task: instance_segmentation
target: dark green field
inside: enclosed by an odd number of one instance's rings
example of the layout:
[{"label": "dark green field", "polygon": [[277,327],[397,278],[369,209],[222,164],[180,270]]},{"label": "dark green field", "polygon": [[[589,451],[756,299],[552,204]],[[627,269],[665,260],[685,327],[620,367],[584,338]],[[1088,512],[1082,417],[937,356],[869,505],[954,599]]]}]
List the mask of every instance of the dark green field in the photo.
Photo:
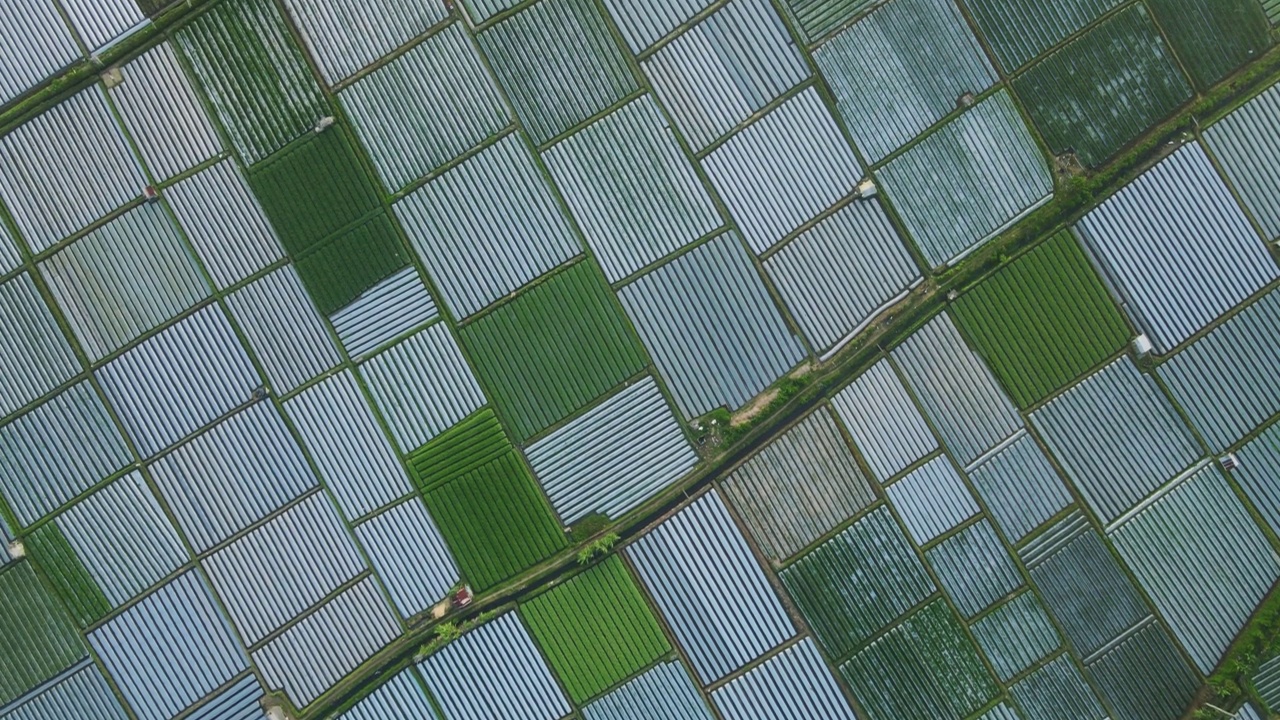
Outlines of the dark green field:
[{"label": "dark green field", "polygon": [[401,242],[389,217],[380,212],[365,222],[325,241],[306,254],[296,259],[297,272],[322,313],[327,315],[345,306],[383,279],[409,264],[408,252]]},{"label": "dark green field", "polygon": [[644,368],[645,362],[640,345],[611,296],[611,292],[589,262],[581,262],[521,294],[514,300],[462,328],[461,338],[477,368],[478,376],[521,442],[562,419]]},{"label": "dark green field", "polygon": [[668,653],[670,647],[657,621],[623,562],[615,556],[520,606],[520,611],[574,701],[580,704],[628,678]]},{"label": "dark green field", "polygon": [[1119,351],[1130,338],[1130,329],[1074,237],[1065,230],[956,300],[952,307],[962,329],[1019,406],[1026,409]]},{"label": "dark green field", "polygon": [[1191,98],[1191,88],[1143,5],[1128,8],[1037,63],[1013,81],[1013,86],[1054,155],[1072,149],[1086,166],[1096,166]]},{"label": "dark green field", "polygon": [[1265,53],[1272,43],[1268,19],[1257,0],[1148,0],[1154,14],[1198,88],[1206,89],[1245,63]]},{"label": "dark green field", "polygon": [[47,594],[28,563],[21,563],[0,573],[0,685],[0,707],[5,705],[29,689],[49,679],[87,654],[77,632],[56,600]]},{"label": "dark green field", "polygon": [[86,626],[103,617],[111,611],[111,604],[55,523],[48,523],[27,537],[25,542],[33,559],[39,564],[44,574],[54,586],[56,591],[63,599],[74,619],[82,626]]}]

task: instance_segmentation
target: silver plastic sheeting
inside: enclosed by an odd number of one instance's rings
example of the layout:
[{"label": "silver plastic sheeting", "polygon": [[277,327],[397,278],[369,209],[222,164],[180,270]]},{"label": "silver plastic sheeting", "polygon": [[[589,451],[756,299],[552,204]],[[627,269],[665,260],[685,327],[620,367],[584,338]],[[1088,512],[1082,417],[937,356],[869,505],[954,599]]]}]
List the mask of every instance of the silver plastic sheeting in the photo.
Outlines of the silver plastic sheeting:
[{"label": "silver plastic sheeting", "polygon": [[624,550],[676,638],[684,648],[702,684],[711,684],[754,660],[796,634],[794,626],[718,495],[712,490],[646,534]]},{"label": "silver plastic sheeting", "polygon": [[354,358],[364,355],[436,318],[439,314],[432,298],[416,269],[411,266],[395,273],[363,293],[351,303],[330,316],[335,331],[349,355]]},{"label": "silver plastic sheeting", "polygon": [[126,128],[132,136],[144,161],[156,180],[164,181],[218,155],[222,149],[221,141],[179,63],[175,50],[166,42],[158,45],[120,68],[125,81],[109,90]]},{"label": "silver plastic sheeting", "polygon": [[862,473],[829,412],[821,408],[763,448],[721,483],[722,489],[743,519],[765,555],[776,560],[785,560],[830,531],[876,499],[872,488]]},{"label": "silver plastic sheeting", "polygon": [[209,700],[186,716],[185,720],[266,720],[267,717],[259,702],[265,693],[256,677],[252,675],[248,675]]},{"label": "silver plastic sheeting", "polygon": [[60,0],[72,24],[85,44],[92,51],[103,47],[132,29],[142,24],[146,19],[141,11],[137,0]]},{"label": "silver plastic sheeting", "polygon": [[1190,466],[1201,455],[1194,439],[1153,379],[1141,373],[1126,356],[1108,365],[1033,413],[1030,419],[1083,497],[1105,524],[1111,523],[1145,497]]},{"label": "silver plastic sheeting", "polygon": [[497,14],[520,4],[522,0],[459,0],[462,6],[466,8],[473,21],[477,25]]},{"label": "silver plastic sheeting", "polygon": [[0,138],[0,192],[18,228],[33,251],[38,253],[141,195],[146,182],[97,86],[90,86]]},{"label": "silver plastic sheeting", "polygon": [[948,538],[926,552],[926,557],[936,573],[943,588],[952,599],[959,611],[966,617],[975,616],[1022,585],[1021,575],[988,520],[983,519]]},{"label": "silver plastic sheeting", "polygon": [[968,348],[949,315],[942,313],[893,350],[892,355],[952,454],[960,464],[967,467],[984,454],[1022,429],[1022,421],[1016,409],[979,356]]},{"label": "silver plastic sheeting", "polygon": [[972,628],[975,638],[1001,680],[1006,681],[1026,670],[1056,650],[1061,644],[1056,628],[1033,592],[1024,592],[988,613],[973,623]]},{"label": "silver plastic sheeting", "polygon": [[1124,309],[1149,336],[1159,353],[1168,352],[1260,289],[1280,277],[1279,269],[1201,147],[1194,143],[1184,147],[1142,175],[1083,218],[1077,227],[1086,245],[1110,281]]},{"label": "silver plastic sheeting", "polygon": [[617,282],[714,230],[723,224],[710,198],[651,97],[646,96],[633,101],[550,148],[543,157],[610,282]]},{"label": "silver plastic sheeting", "polygon": [[906,228],[929,263],[936,266],[954,262],[1052,198],[1053,181],[1047,164],[1007,91],[1002,90],[953,119],[877,171],[885,191],[902,218]]},{"label": "silver plastic sheeting", "polygon": [[702,163],[755,253],[760,254],[849,194],[857,185],[862,175],[862,168],[815,88],[810,87],[736,134],[706,157]]},{"label": "silver plastic sheeting", "polygon": [[725,405],[736,410],[802,360],[805,351],[790,331],[736,234],[729,232],[697,248],[619,290],[620,299],[685,417],[694,417]]},{"label": "silver plastic sheeting", "polygon": [[20,523],[28,526],[90,487],[126,466],[131,461],[126,445],[101,401],[89,383],[83,381],[0,429],[0,488]]},{"label": "silver plastic sheeting", "polygon": [[190,570],[88,634],[88,640],[140,720],[167,720],[199,700],[249,666],[243,652],[237,645],[229,624],[216,607],[212,596],[196,571]]},{"label": "silver plastic sheeting", "polygon": [[168,214],[158,203],[135,208],[92,231],[40,264],[40,270],[85,352],[94,361],[112,353],[209,296],[210,290]]},{"label": "silver plastic sheeting", "polygon": [[874,164],[955,110],[963,93],[980,94],[997,81],[996,74],[956,3],[951,0],[897,0],[886,4],[816,49],[813,56],[836,97],[837,107],[857,145]]},{"label": "silver plastic sheeting", "polygon": [[630,49],[638,55],[712,4],[714,0],[668,0],[662,3],[654,3],[647,0],[603,0]]},{"label": "silver plastic sheeting", "polygon": [[227,307],[245,335],[249,345],[260,362],[275,392],[287,393],[338,364],[341,360],[332,340],[293,266],[284,266],[227,296]]},{"label": "silver plastic sheeting", "polygon": [[359,518],[412,492],[406,473],[399,462],[389,439],[382,430],[350,371],[344,371],[309,388],[285,403],[285,411],[291,418],[326,484],[349,520]]},{"label": "silver plastic sheeting", "polygon": [[1024,720],[1008,702],[1003,702],[978,718],[978,720]]},{"label": "silver plastic sheeting", "polygon": [[542,145],[616,103],[639,88],[622,51],[611,34],[606,20],[593,0],[544,0],[518,12],[479,34],[478,41],[534,143]]},{"label": "silver plastic sheeting", "polygon": [[882,483],[931,453],[938,448],[938,443],[889,361],[885,359],[878,362],[838,393],[832,400],[832,404],[876,478]]},{"label": "silver plastic sheeting", "polygon": [[917,545],[924,545],[980,512],[980,507],[946,456],[939,456],[886,487],[886,494],[899,513]]},{"label": "silver plastic sheeting", "polygon": [[376,689],[353,707],[338,717],[337,720],[435,720],[439,717],[412,670],[406,669]]},{"label": "silver plastic sheeting", "polygon": [[711,698],[726,720],[754,720],[762,717],[771,720],[809,720],[813,718],[828,720],[854,720],[855,716],[830,670],[824,663],[812,639],[806,638],[713,692]]},{"label": "silver plastic sheeting", "polygon": [[7,69],[0,77],[0,105],[4,104],[80,58],[80,52],[55,3],[51,0],[9,0],[6,13],[0,21],[0,65]]},{"label": "silver plastic sheeting", "polygon": [[343,90],[339,96],[357,134],[367,151],[385,186],[393,192],[468,151],[509,124],[508,110],[462,25],[453,24]]},{"label": "silver plastic sheeting", "polygon": [[712,720],[711,714],[682,664],[675,660],[658,665],[583,708],[584,720],[649,720],[656,716],[668,720]]},{"label": "silver plastic sheeting", "polygon": [[288,698],[299,708],[306,706],[399,636],[401,628],[371,578],[366,578],[288,629],[252,655],[261,670],[267,687],[282,688]]},{"label": "silver plastic sheeting", "polygon": [[285,4],[322,76],[331,85],[351,75],[419,35],[446,17],[448,6],[443,0],[428,0],[424,2],[407,0],[286,0]]},{"label": "silver plastic sheeting", "polygon": [[22,266],[22,258],[16,241],[5,224],[0,223],[0,275],[6,274]]},{"label": "silver plastic sheeting", "polygon": [[387,422],[394,438],[403,452],[411,452],[485,404],[485,398],[457,344],[444,323],[437,323],[365,362],[360,368],[376,404]]},{"label": "silver plastic sheeting", "polygon": [[571,708],[530,636],[514,612],[510,612],[469,632],[428,657],[418,666],[448,720],[553,720],[567,715]]},{"label": "silver plastic sheeting", "polygon": [[443,298],[456,317],[465,318],[582,252],[570,227],[556,203],[552,191],[517,134],[509,135],[400,201],[394,207],[413,246],[422,257]]},{"label": "silver plastic sheeting", "polygon": [[[250,647],[316,604],[326,596],[366,570],[349,533],[324,493],[315,493],[203,560],[203,566],[244,642]],[[264,592],[264,581],[270,577],[270,592]]]},{"label": "silver plastic sheeting", "polygon": [[87,659],[26,699],[17,701],[9,711],[0,713],[2,720],[67,720],[72,717],[78,720],[125,720],[126,716],[118,700],[112,692],[101,672],[91,659]]},{"label": "silver plastic sheeting", "polygon": [[1179,352],[1159,367],[1158,373],[1192,423],[1214,450],[1225,450],[1280,410],[1280,375],[1275,371],[1280,365],[1280,291],[1273,291]]},{"label": "silver plastic sheeting", "polygon": [[1202,685],[1201,679],[1184,660],[1173,640],[1164,629],[1152,621],[1110,648],[1096,660],[1087,665],[1086,672],[1101,695],[1115,711],[1115,718],[1139,720],[1163,720],[1183,714]]},{"label": "silver plastic sheeting", "polygon": [[1236,455],[1241,465],[1232,475],[1250,501],[1274,532],[1280,533],[1280,486],[1276,481],[1280,476],[1280,424],[1275,424],[1238,450]]},{"label": "silver plastic sheeting", "polygon": [[374,569],[382,580],[401,617],[408,618],[423,612],[445,597],[459,579],[459,572],[439,532],[420,499],[411,499],[384,512],[355,527],[355,533],[365,549]]},{"label": "silver plastic sheeting", "polygon": [[1086,660],[1152,616],[1150,611],[1100,535],[1092,530],[1082,511],[1077,510],[1048,529],[1025,546],[1019,553],[1048,608],[1079,655]]},{"label": "silver plastic sheeting", "polygon": [[699,152],[808,77],[808,68],[781,19],[767,0],[733,0],[646,59],[642,65],[658,95],[695,152]]},{"label": "silver plastic sheeting", "polygon": [[174,529],[140,473],[135,471],[95,493],[57,517],[54,522],[88,572],[114,608],[120,606],[186,563],[187,553]]},{"label": "silver plastic sheeting", "polygon": [[279,241],[244,179],[231,160],[226,160],[166,189],[164,194],[179,222],[213,280],[219,288],[225,288],[238,283],[284,257]]},{"label": "silver plastic sheeting", "polygon": [[1012,696],[1017,700],[1029,720],[1054,720],[1063,716],[1081,720],[1104,720],[1109,716],[1067,654],[1056,658],[1010,687]]},{"label": "silver plastic sheeting", "polygon": [[131,349],[99,370],[98,376],[108,400],[116,409],[124,426],[144,457],[150,457],[249,399],[261,382],[226,318],[217,306],[208,306]]},{"label": "silver plastic sheeting", "polygon": [[1267,239],[1280,238],[1280,85],[1274,85],[1203,132],[1207,145],[1217,157],[1229,180],[1239,193],[1246,207],[1261,226]]},{"label": "silver plastic sheeting", "polygon": [[1024,432],[969,470],[969,476],[988,511],[1011,543],[1018,543],[1036,528],[1069,506],[1073,501],[1071,494],[1033,438]]},{"label": "silver plastic sheeting", "polygon": [[203,553],[256,522],[316,485],[303,456],[280,417],[270,403],[263,402],[250,407],[157,461],[151,467],[152,477],[197,553]]},{"label": "silver plastic sheeting", "polygon": [[827,350],[862,329],[878,310],[903,295],[921,279],[921,272],[878,201],[852,202],[794,238],[765,260],[764,267],[799,326],[816,349]]},{"label": "silver plastic sheeting", "polygon": [[0,324],[5,330],[0,336],[0,374],[5,380],[0,385],[0,417],[8,415],[45,394],[78,373],[80,366],[56,321],[37,289],[29,274],[25,273],[0,284]]},{"label": "silver plastic sheeting", "polygon": [[1209,674],[1280,575],[1280,559],[1215,466],[1209,463],[1151,501],[1110,534],[1111,540],[1201,671]]},{"label": "silver plastic sheeting", "polygon": [[571,524],[591,513],[602,513],[616,519],[674,483],[697,465],[698,458],[654,380],[647,376],[527,448],[528,459],[563,523]]}]

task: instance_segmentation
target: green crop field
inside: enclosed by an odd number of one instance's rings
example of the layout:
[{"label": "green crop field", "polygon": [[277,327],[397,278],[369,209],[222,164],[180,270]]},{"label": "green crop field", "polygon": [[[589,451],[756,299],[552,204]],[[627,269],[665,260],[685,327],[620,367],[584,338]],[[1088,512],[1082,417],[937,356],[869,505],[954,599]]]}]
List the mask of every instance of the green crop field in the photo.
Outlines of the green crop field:
[{"label": "green crop field", "polygon": [[1124,0],[1055,0],[1051,11],[1047,11],[1045,0],[967,0],[964,4],[969,7],[977,24],[1004,68],[1012,72],[1121,3]]},{"label": "green crop field", "polygon": [[1131,332],[1104,285],[1073,236],[1065,230],[956,300],[952,307],[962,329],[1020,407],[1028,408],[1117,352],[1128,340]]},{"label": "green crop field", "polygon": [[410,468],[420,491],[425,494],[455,479],[480,468],[512,451],[512,446],[505,435],[497,418],[491,409],[484,408],[465,419],[436,438],[409,457]]},{"label": "green crop field", "polygon": [[615,556],[520,606],[520,611],[574,701],[580,704],[628,678],[668,653],[670,647],[657,621],[623,562]]},{"label": "green crop field", "polygon": [[191,64],[193,72],[246,164],[250,166],[309,131],[319,119],[330,112],[324,95],[312,75],[301,50],[293,40],[283,18],[271,0],[239,0],[217,4],[175,33],[174,38]]},{"label": "green crop field", "polygon": [[999,690],[983,663],[977,649],[965,633],[963,626],[945,602],[937,599],[840,667],[840,672],[852,686],[856,696],[871,720],[895,720],[908,717],[935,718],[939,720],[959,720],[972,714],[994,699]]},{"label": "green crop field", "polygon": [[502,433],[490,409],[484,410],[433,440],[408,460],[431,513],[465,577],[477,591],[488,589],[543,560],[566,546],[564,534],[526,465]]},{"label": "green crop field", "polygon": [[324,242],[296,260],[296,270],[321,312],[327,315],[343,307],[385,278],[409,264],[408,252],[401,242],[389,217],[384,213],[378,213],[367,221]]},{"label": "green crop field", "polygon": [[475,364],[480,379],[521,441],[552,425],[641,370],[646,363],[639,344],[603,281],[588,262],[580,262],[462,328],[461,338]]},{"label": "green crop field", "polygon": [[255,168],[249,177],[250,185],[290,256],[295,258],[303,255],[327,238],[380,208],[378,196],[373,186],[359,165],[350,141],[341,127],[335,127],[317,135],[312,135],[292,145]]},{"label": "green crop field", "polygon": [[934,585],[887,508],[882,507],[812,551],[781,572],[781,579],[799,609],[831,657],[843,657],[934,591]]},{"label": "green crop field", "polygon": [[0,708],[36,685],[49,679],[87,654],[75,628],[55,599],[47,593],[27,562],[0,571]]},{"label": "green crop field", "polygon": [[1143,4],[1128,8],[1032,66],[1012,84],[1054,154],[1073,149],[1084,164],[1095,167],[1192,97],[1191,89]]},{"label": "green crop field", "polygon": [[1257,0],[1148,0],[1152,10],[1197,87],[1205,89],[1248,61],[1264,53],[1272,44],[1268,18]]},{"label": "green crop field", "polygon": [[56,591],[63,599],[74,619],[82,626],[86,626],[108,614],[112,608],[108,599],[90,575],[87,569],[56,524],[48,523],[27,537],[25,541],[31,556],[54,586]]}]

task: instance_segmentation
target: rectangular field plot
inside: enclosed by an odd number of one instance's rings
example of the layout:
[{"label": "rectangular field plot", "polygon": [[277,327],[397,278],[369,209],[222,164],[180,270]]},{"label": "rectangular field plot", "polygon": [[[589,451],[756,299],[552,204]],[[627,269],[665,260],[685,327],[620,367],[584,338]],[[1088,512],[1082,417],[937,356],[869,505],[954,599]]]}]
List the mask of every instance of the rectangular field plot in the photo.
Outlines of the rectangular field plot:
[{"label": "rectangular field plot", "polygon": [[586,720],[648,720],[657,716],[668,720],[712,720],[711,714],[688,673],[679,661],[671,661],[656,666],[582,709]]},{"label": "rectangular field plot", "polygon": [[[1052,197],[1053,183],[1044,158],[1007,91],[1002,90],[953,119],[885,165],[878,173],[886,194],[900,214],[908,232],[932,267],[953,262]],[[937,181],[945,173],[946,182]]]},{"label": "rectangular field plot", "polygon": [[754,720],[758,718],[773,720],[808,720],[812,718],[827,720],[854,720],[855,716],[828,667],[824,664],[812,639],[806,638],[712,693],[713,701],[727,720]]},{"label": "rectangular field plot", "polygon": [[641,370],[645,363],[641,347],[592,262],[583,261],[558,274],[463,328],[460,335],[474,362],[481,381],[521,441],[554,424]]},{"label": "rectangular field plot", "polygon": [[639,588],[620,559],[615,556],[521,605],[520,612],[574,701],[580,703],[619,683],[669,652],[670,647]]},{"label": "rectangular field plot", "polygon": [[1204,89],[1221,79],[1240,66],[1264,53],[1272,44],[1268,20],[1257,0],[1150,0],[1151,8],[1197,86]]},{"label": "rectangular field plot", "polygon": [[861,706],[872,720],[894,720],[911,717],[959,720],[978,710],[997,695],[998,687],[985,668],[978,650],[967,636],[962,625],[945,603],[939,600],[930,604],[866,648],[840,667],[840,672],[850,684]]},{"label": "rectangular field plot", "polygon": [[463,575],[479,592],[515,575],[560,550],[565,544],[562,528],[551,513],[529,470],[506,438],[492,411],[485,409],[434,439],[408,460],[435,522],[450,548]]},{"label": "rectangular field plot", "polygon": [[979,28],[990,44],[997,58],[1007,72],[1012,72],[1038,55],[1118,5],[1125,0],[1059,0],[1048,4],[1040,0],[965,0]]},{"label": "rectangular field plot", "polygon": [[1129,8],[1052,54],[1014,80],[1014,88],[1055,155],[1072,149],[1084,164],[1095,167],[1191,97],[1191,90],[1146,10],[1140,3]]},{"label": "rectangular field plot", "polygon": [[5,652],[0,655],[0,706],[7,703],[53,677],[88,654],[73,624],[55,598],[46,591],[27,562],[0,570],[0,637],[5,638]]},{"label": "rectangular field plot", "polygon": [[1280,237],[1280,84],[1272,86],[1207,129],[1203,138],[1220,163],[1229,181],[1236,189],[1246,207],[1261,227],[1266,239],[1273,240]]},{"label": "rectangular field plot", "polygon": [[988,279],[951,305],[961,327],[1019,406],[1026,409],[1117,352],[1125,344],[1131,332],[1073,235],[1064,231]]}]

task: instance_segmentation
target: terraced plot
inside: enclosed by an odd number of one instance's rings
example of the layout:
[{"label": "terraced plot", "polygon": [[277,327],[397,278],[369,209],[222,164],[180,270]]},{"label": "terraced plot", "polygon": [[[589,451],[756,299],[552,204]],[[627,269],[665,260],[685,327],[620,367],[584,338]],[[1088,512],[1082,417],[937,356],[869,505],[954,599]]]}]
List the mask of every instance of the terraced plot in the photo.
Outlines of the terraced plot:
[{"label": "terraced plot", "polygon": [[963,331],[991,367],[1016,404],[1026,409],[1122,349],[1130,335],[1129,328],[1075,238],[1067,231],[1062,232],[985,281],[953,303],[952,308]]},{"label": "terraced plot", "polygon": [[619,557],[615,556],[520,606],[520,612],[574,701],[580,703],[619,683],[669,652],[670,647],[638,587]]},{"label": "terraced plot", "polygon": [[1013,81],[1013,86],[1054,154],[1073,150],[1085,165],[1098,165],[1191,97],[1191,89],[1144,6],[1139,4],[1126,9],[1037,63]]}]

